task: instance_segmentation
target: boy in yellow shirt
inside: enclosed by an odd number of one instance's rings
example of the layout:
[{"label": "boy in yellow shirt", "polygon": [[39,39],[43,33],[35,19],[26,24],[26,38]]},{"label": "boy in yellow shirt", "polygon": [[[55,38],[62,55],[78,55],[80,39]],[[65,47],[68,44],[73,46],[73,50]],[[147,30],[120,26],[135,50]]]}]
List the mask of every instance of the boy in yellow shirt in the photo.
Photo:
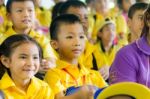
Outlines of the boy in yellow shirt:
[{"label": "boy in yellow shirt", "polygon": [[81,22],[79,18],[76,16],[72,14],[65,14],[57,17],[52,21],[50,29],[50,33],[51,39],[52,39],[51,44],[56,51],[57,51],[59,55],[59,59],[61,59],[56,62],[57,65],[55,69],[51,69],[46,73],[45,80],[52,88],[54,92],[55,96],[55,98],[59,98],[59,99],[67,97],[65,98],[70,99],[88,99],[85,97],[91,97],[90,91],[89,90],[85,90],[85,93],[82,89],[74,94],[69,96],[64,96],[66,95],[62,92],[65,92],[67,88],[74,86],[76,87],[80,86],[93,85],[98,87],[99,88],[105,87],[106,85],[105,81],[103,79],[100,74],[96,71],[89,70],[85,68],[82,64],[83,63],[78,62],[78,59],[81,54],[84,50],[85,42],[85,36],[83,27]]},{"label": "boy in yellow shirt", "polygon": [[40,66],[40,62],[42,58],[42,52],[41,48],[37,42],[32,38],[24,34],[17,34],[9,37],[1,44],[0,49],[0,56],[1,70],[2,68],[6,71],[5,72],[2,76],[1,74],[2,77],[0,81],[0,90],[2,90],[6,99],[54,99],[54,96],[50,88],[47,83],[44,82],[33,76],[37,73]]},{"label": "boy in yellow shirt", "polygon": [[53,53],[52,47],[50,46],[49,41],[44,35],[39,34],[39,33],[34,31],[32,27],[35,20],[35,15],[34,4],[32,0],[8,0],[6,7],[9,19],[12,21],[13,25],[12,27],[7,30],[7,32],[2,35],[1,36],[0,43],[1,43],[8,37],[15,34],[26,34],[33,38],[39,43],[43,50],[43,57],[44,55],[42,62],[40,70],[43,71],[45,71],[53,65],[55,60],[55,55]]}]

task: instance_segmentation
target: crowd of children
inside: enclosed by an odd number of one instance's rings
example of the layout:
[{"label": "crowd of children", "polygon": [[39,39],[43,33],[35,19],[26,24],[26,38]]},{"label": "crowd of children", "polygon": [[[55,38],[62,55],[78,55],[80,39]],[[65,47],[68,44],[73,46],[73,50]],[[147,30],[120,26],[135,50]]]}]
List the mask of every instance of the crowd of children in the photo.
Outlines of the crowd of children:
[{"label": "crowd of children", "polygon": [[[138,99],[140,97],[147,95],[145,99],[149,99],[150,97],[150,42],[150,0],[114,0],[115,7],[111,8],[108,7],[110,0],[86,0],[85,3],[79,0],[54,0],[55,4],[53,8],[47,9],[40,6],[41,0],[8,0],[5,6],[4,4],[4,0],[0,0],[0,80],[0,98],[5,99],[93,99],[93,97],[96,99]],[[67,90],[73,87],[77,90],[71,93],[73,94],[67,94]],[[136,89],[143,91],[143,95],[138,95],[133,92]],[[126,89],[121,87],[126,85]],[[117,92],[113,89],[119,90]],[[133,87],[127,87],[133,85]]]}]

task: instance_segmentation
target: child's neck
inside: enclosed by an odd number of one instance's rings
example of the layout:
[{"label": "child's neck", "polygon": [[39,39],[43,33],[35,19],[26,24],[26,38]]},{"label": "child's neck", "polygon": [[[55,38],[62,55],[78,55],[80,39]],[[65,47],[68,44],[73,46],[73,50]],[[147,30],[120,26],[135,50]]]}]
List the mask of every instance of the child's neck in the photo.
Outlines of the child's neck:
[{"label": "child's neck", "polygon": [[113,42],[109,42],[102,40],[102,44],[104,48],[105,52],[109,52],[113,44]]},{"label": "child's neck", "polygon": [[14,77],[12,77],[12,78],[14,82],[17,87],[18,88],[23,91],[26,92],[27,92],[28,87],[30,83],[30,79],[25,80],[16,78]]},{"label": "child's neck", "polygon": [[78,59],[70,59],[60,58],[60,59],[65,61],[76,66],[78,66]]},{"label": "child's neck", "polygon": [[15,28],[13,26],[13,28],[16,33],[23,34],[29,34],[29,33],[31,29],[29,28],[25,29],[21,29]]}]

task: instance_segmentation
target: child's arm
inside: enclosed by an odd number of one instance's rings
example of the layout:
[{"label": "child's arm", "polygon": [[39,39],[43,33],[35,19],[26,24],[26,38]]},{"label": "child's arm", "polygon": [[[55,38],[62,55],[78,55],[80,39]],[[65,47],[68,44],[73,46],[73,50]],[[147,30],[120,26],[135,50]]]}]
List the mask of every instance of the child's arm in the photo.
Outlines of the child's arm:
[{"label": "child's arm", "polygon": [[91,90],[88,86],[83,86],[80,90],[73,94],[66,96],[65,96],[63,92],[61,92],[55,95],[55,99],[93,99],[93,92],[95,91]]}]

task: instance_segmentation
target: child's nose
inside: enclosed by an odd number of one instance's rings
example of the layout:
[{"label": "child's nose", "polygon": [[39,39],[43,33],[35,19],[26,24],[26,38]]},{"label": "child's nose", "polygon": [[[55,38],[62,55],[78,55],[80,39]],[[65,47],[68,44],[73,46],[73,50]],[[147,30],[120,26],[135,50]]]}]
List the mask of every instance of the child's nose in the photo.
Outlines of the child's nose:
[{"label": "child's nose", "polygon": [[74,43],[75,46],[80,46],[80,40],[77,36],[77,38],[75,38]]},{"label": "child's nose", "polygon": [[33,66],[34,62],[32,58],[29,58],[27,61],[27,65],[29,66]]},{"label": "child's nose", "polygon": [[29,16],[29,13],[26,9],[24,12],[24,16]]}]

